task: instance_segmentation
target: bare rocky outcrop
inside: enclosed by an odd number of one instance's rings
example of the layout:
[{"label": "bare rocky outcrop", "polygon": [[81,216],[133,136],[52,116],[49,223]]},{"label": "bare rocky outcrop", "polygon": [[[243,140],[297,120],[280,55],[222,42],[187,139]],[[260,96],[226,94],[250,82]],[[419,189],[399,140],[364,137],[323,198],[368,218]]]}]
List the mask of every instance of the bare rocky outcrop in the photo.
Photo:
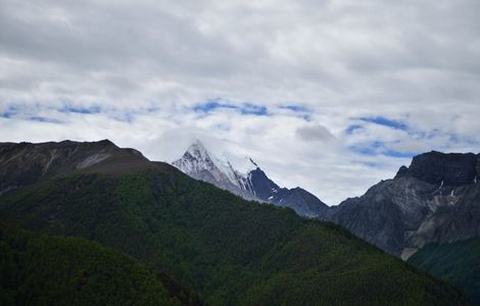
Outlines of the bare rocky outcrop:
[{"label": "bare rocky outcrop", "polygon": [[477,181],[480,161],[479,155],[454,153],[448,154],[433,151],[414,157],[409,167],[402,166],[394,179],[383,181],[372,187],[361,197],[348,199],[336,207],[331,207],[326,218],[345,227],[360,237],[388,252],[406,259],[426,244],[433,242],[450,242],[480,236],[480,185]]}]

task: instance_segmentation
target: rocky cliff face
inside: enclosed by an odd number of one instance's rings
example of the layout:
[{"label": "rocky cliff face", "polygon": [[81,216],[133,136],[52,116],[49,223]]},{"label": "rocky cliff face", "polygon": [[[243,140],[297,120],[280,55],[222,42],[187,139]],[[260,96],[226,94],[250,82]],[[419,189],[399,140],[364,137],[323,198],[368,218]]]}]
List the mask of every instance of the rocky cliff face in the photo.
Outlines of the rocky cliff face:
[{"label": "rocky cliff face", "polygon": [[332,207],[327,214],[328,219],[345,227],[360,237],[391,253],[406,259],[426,244],[432,242],[447,242],[475,237],[480,235],[480,184],[477,183],[480,160],[479,155],[471,154],[446,154],[438,152],[430,152],[414,157],[410,167],[401,167],[394,179],[383,181],[369,189],[366,194],[360,197],[346,200],[337,207]]},{"label": "rocky cliff face", "polygon": [[456,186],[461,186],[471,184],[476,181],[478,171],[480,168],[480,163],[477,155],[470,153],[465,154],[455,153],[446,154],[434,151],[428,153],[422,154],[414,157],[409,168],[402,168],[397,175],[397,177],[414,177],[425,182],[435,185]]}]

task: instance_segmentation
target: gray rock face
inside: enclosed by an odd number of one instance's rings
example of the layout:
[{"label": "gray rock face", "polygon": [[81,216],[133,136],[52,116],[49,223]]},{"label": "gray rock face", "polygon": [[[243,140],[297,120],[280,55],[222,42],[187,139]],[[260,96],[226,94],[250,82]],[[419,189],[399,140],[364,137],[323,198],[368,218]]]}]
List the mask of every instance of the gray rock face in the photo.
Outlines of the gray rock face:
[{"label": "gray rock face", "polygon": [[426,244],[432,242],[448,242],[470,238],[480,235],[480,185],[477,181],[478,174],[479,156],[474,154],[445,154],[437,152],[430,152],[415,157],[409,167],[402,166],[394,179],[383,181],[369,189],[366,194],[358,198],[348,199],[336,207],[332,207],[326,214],[326,218],[345,227],[360,237],[372,243],[390,253],[406,259]]},{"label": "gray rock face", "polygon": [[266,175],[259,167],[249,173],[249,179],[253,193],[256,199],[282,207],[288,207],[292,209],[299,215],[313,218],[323,216],[328,209],[328,206],[311,193],[299,187],[290,189],[286,188],[281,188],[269,178]]},{"label": "gray rock face", "polygon": [[470,153],[464,154],[456,153],[446,154],[433,151],[428,153],[422,154],[414,157],[410,167],[406,169],[401,169],[397,175],[397,176],[411,176],[434,185],[438,184],[442,184],[449,186],[460,186],[470,184],[477,178],[477,167],[478,159],[477,155]]},{"label": "gray rock face", "polygon": [[300,215],[312,218],[317,217],[321,217],[328,210],[328,206],[311,193],[299,187],[290,189],[286,188],[281,188],[278,193],[277,193],[271,197],[270,202],[278,206],[285,207],[289,207],[296,211]]}]

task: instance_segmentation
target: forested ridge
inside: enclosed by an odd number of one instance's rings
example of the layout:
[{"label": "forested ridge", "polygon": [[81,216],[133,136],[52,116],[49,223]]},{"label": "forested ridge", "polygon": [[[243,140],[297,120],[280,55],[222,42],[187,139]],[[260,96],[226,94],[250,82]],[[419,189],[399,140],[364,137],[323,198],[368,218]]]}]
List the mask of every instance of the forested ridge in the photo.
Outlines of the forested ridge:
[{"label": "forested ridge", "polygon": [[152,271],[172,276],[186,288],[193,288],[209,305],[359,305],[452,305],[453,300],[458,305],[466,304],[460,292],[449,285],[417,271],[405,263],[360,240],[336,225],[300,218],[292,210],[246,201],[206,183],[196,181],[176,171],[155,171],[151,170],[119,175],[81,174],[46,180],[0,197],[0,213],[2,218],[33,231],[56,235],[81,237],[120,251],[147,265]]}]

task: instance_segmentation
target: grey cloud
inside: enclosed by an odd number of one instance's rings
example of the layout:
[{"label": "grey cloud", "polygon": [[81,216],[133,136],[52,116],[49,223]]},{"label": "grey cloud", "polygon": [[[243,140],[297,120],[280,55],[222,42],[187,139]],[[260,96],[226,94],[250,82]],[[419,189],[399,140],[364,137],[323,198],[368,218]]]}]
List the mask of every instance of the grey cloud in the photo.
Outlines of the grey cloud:
[{"label": "grey cloud", "polygon": [[320,141],[322,142],[334,140],[335,138],[332,134],[325,126],[320,125],[316,125],[314,126],[308,126],[297,128],[296,133],[300,138],[306,141]]}]

